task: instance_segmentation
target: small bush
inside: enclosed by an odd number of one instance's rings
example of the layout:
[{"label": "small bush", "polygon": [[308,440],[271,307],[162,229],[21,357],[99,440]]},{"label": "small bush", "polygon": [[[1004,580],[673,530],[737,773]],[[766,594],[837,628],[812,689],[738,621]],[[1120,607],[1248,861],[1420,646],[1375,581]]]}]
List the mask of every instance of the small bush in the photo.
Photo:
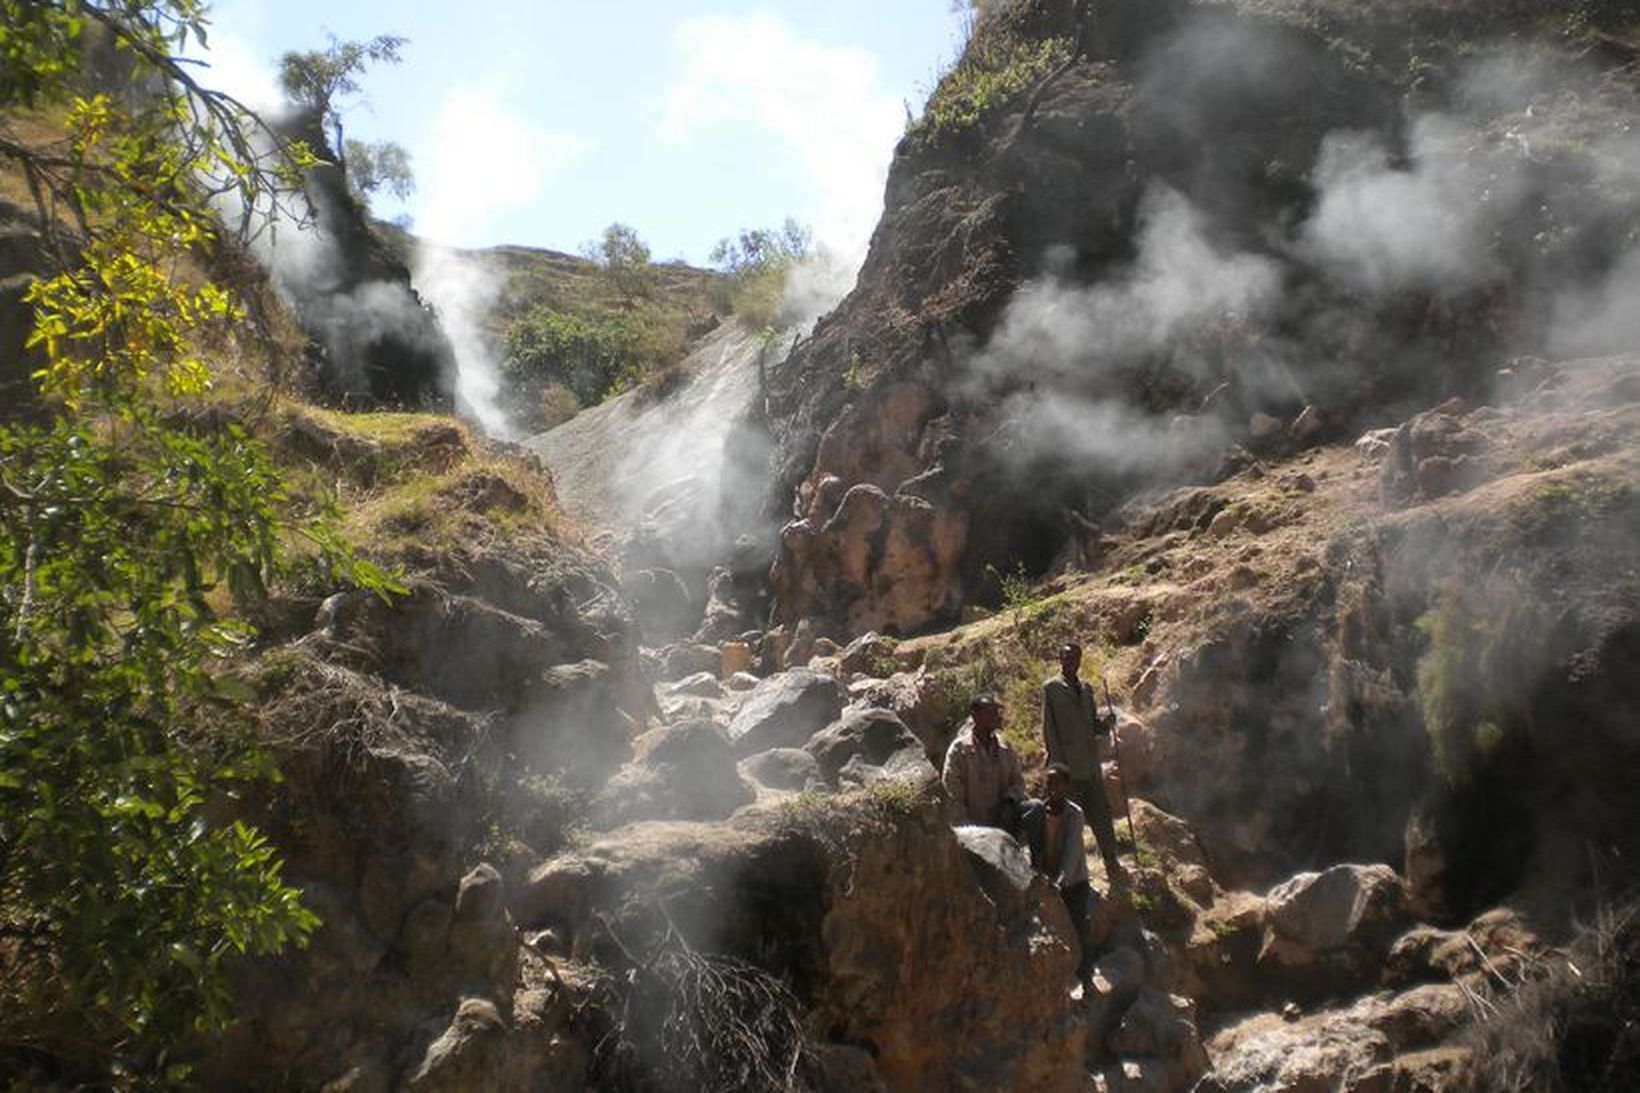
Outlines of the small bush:
[{"label": "small bush", "polygon": [[956,64],[938,82],[921,118],[910,128],[913,135],[931,139],[967,131],[1071,59],[1074,44],[1065,37],[1026,42],[1004,34],[987,34],[978,32]]}]

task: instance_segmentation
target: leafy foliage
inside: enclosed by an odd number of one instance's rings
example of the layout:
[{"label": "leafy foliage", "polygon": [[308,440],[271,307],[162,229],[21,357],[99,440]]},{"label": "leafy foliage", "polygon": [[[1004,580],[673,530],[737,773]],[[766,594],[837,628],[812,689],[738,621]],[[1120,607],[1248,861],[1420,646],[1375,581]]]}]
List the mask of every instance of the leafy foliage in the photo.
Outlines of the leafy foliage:
[{"label": "leafy foliage", "polygon": [[637,323],[625,316],[592,317],[539,307],[511,327],[504,338],[503,378],[514,389],[540,390],[552,383],[568,389],[584,406],[600,402],[633,366],[639,354],[641,336]]},{"label": "leafy foliage", "polygon": [[631,226],[613,222],[605,230],[599,240],[586,244],[583,251],[587,257],[598,264],[603,274],[628,307],[652,291],[654,282],[650,250]]},{"label": "leafy foliage", "polygon": [[732,312],[753,327],[767,327],[777,323],[789,272],[813,253],[813,239],[810,230],[791,217],[778,228],[742,229],[736,237],[719,240],[708,260],[727,275],[719,302],[721,307]]},{"label": "leafy foliage", "polygon": [[350,139],[345,144],[345,173],[349,189],[363,204],[381,190],[400,201],[407,199],[416,189],[410,154],[403,146],[391,141],[366,142]]},{"label": "leafy foliage", "polygon": [[1477,586],[1450,579],[1439,588],[1433,609],[1417,621],[1428,645],[1416,669],[1420,701],[1438,772],[1451,788],[1465,789],[1481,776],[1503,747],[1524,732],[1529,693],[1548,661],[1548,627],[1532,595],[1496,577]]},{"label": "leafy foliage", "polygon": [[[305,939],[318,923],[283,879],[274,849],[258,831],[227,818],[221,805],[248,782],[273,775],[266,760],[234,726],[233,705],[244,693],[220,667],[252,634],[227,612],[291,571],[289,539],[305,537],[325,571],[385,593],[392,581],[346,553],[329,523],[296,524],[285,516],[283,484],[267,453],[241,429],[203,412],[210,372],[192,348],[206,335],[241,318],[229,296],[191,271],[218,234],[199,188],[235,188],[251,207],[276,181],[235,151],[252,147],[247,120],[220,97],[201,99],[171,58],[189,32],[203,37],[202,8],[189,1],[99,4],[24,4],[27,33],[6,39],[8,91],[69,104],[63,149],[40,154],[8,141],[0,151],[22,165],[46,210],[67,207],[80,228],[78,259],[29,289],[37,321],[30,343],[46,360],[36,379],[47,417],[0,428],[0,954],[6,997],[0,1008],[0,1060],[46,1066],[73,1081],[153,1083],[185,1076],[174,1054],[185,1037],[230,1018],[229,967],[238,955],[272,953]],[[140,61],[172,79],[145,110],[72,95],[78,31],[86,18],[99,22]],[[289,176],[305,161],[282,149]]]},{"label": "leafy foliage", "polygon": [[408,40],[395,35],[380,35],[366,41],[342,40],[331,34],[328,47],[319,50],[287,51],[279,61],[279,76],[281,89],[293,104],[316,113],[334,131],[334,148],[340,151],[345,148],[338,99],[359,93],[359,78],[370,63],[398,64],[401,59],[401,50]]}]

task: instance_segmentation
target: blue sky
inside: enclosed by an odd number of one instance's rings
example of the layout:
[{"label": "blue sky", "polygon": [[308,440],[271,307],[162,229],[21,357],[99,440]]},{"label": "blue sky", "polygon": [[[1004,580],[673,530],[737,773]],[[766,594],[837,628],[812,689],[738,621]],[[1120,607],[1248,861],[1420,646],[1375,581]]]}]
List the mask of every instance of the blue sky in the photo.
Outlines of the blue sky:
[{"label": "blue sky", "polygon": [[219,0],[213,6],[210,60],[218,83],[253,100],[270,94],[274,61],[284,50],[322,46],[327,30],[346,40],[390,32],[409,38],[402,65],[373,68],[364,79],[364,96],[346,109],[347,136],[398,141],[411,151],[419,190],[403,207],[384,200],[380,213],[409,212],[419,233],[455,245],[525,244],[572,251],[616,219],[635,227],[658,259],[681,257],[700,264],[715,241],[741,227],[773,225],[794,214],[840,253],[858,254],[879,212],[884,170],[909,110],[918,111],[933,80],[959,47],[962,18],[947,0],[843,0],[827,3],[629,2],[343,3],[308,0]]}]

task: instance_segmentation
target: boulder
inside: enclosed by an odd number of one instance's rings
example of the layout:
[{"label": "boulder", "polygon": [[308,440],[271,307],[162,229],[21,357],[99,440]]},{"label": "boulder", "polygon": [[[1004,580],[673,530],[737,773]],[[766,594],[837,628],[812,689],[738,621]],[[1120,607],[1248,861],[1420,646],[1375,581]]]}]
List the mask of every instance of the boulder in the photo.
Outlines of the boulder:
[{"label": "boulder", "polygon": [[507,906],[505,886],[500,872],[487,863],[481,863],[466,874],[460,882],[448,934],[449,952],[462,969],[495,984],[504,985],[511,980],[518,953],[517,935]]},{"label": "boulder", "polygon": [[857,697],[861,705],[888,710],[896,715],[922,744],[925,756],[936,766],[940,765],[966,711],[966,696],[958,697],[941,685],[939,678],[924,666],[913,671],[899,672],[884,680],[871,681]]},{"label": "boulder", "polygon": [[521,1076],[517,1072],[517,1060],[509,1040],[509,1027],[498,1007],[487,998],[463,998],[449,1026],[430,1044],[416,1069],[406,1084],[406,1088],[417,1093],[459,1093],[466,1090],[512,1088]]},{"label": "boulder", "polygon": [[[860,783],[904,775],[932,780],[936,773],[924,756],[921,744],[892,712],[879,709],[849,709],[835,722],[812,737],[804,748],[816,759],[823,777],[833,785],[839,784],[841,774],[847,767],[853,774],[852,782]],[[873,767],[884,773],[876,778],[865,771]]]},{"label": "boulder", "polygon": [[716,646],[687,642],[679,642],[667,647],[663,652],[665,679],[677,680],[702,672],[718,676],[722,665],[722,653]]},{"label": "boulder", "polygon": [[347,596],[326,602],[323,624],[338,643],[354,649],[367,650],[369,667],[390,681],[433,696],[464,709],[512,706],[545,667],[575,658],[576,645],[538,620],[499,608],[487,600],[453,594],[422,584],[390,604],[374,596]]},{"label": "boulder", "polygon": [[729,726],[728,735],[738,755],[747,756],[770,748],[803,746],[815,733],[837,719],[842,710],[843,689],[833,676],[805,668],[794,668],[765,679],[748,694]]},{"label": "boulder", "polygon": [[1264,1014],[1237,1023],[1213,1036],[1208,1047],[1215,1066],[1195,1088],[1200,1093],[1234,1093],[1254,1089],[1279,1093],[1329,1093],[1336,1090],[1352,1093],[1391,1093],[1392,1047],[1384,1034],[1338,1013],[1288,1022],[1273,1014]]},{"label": "boulder", "polygon": [[714,673],[703,671],[682,678],[673,682],[660,685],[657,689],[659,693],[665,696],[689,696],[709,698],[721,697],[723,690],[718,678]]},{"label": "boulder", "polygon": [[774,748],[740,761],[739,768],[742,776],[766,788],[779,791],[802,792],[825,788],[826,781],[814,756],[808,751],[798,748]]},{"label": "boulder", "polygon": [[958,507],[934,504],[924,498],[905,493],[891,494],[871,483],[860,483],[847,490],[837,508],[823,524],[804,519],[790,523],[781,531],[779,555],[770,574],[780,623],[815,616],[833,617],[851,632],[889,629],[905,633],[957,615],[963,600],[961,560],[967,537],[967,515]]},{"label": "boulder", "polygon": [[643,752],[619,771],[593,801],[592,814],[599,825],[609,827],[640,820],[720,820],[755,796],[739,775],[734,751],[724,731],[710,720],[693,720],[660,728],[642,738]]},{"label": "boulder", "polygon": [[557,772],[573,785],[599,785],[629,756],[636,725],[621,707],[621,678],[602,662],[587,660],[556,665],[541,672],[530,687],[523,705],[510,720],[516,751],[539,771]]},{"label": "boulder", "polygon": [[872,631],[853,640],[840,652],[839,667],[845,677],[860,674],[881,678],[886,678],[898,670],[899,664],[895,655],[898,641]]},{"label": "boulder", "polygon": [[[745,813],[726,824],[635,824],[536,869],[519,894],[518,918],[527,926],[557,925],[574,946],[602,946],[606,929],[593,916],[601,913],[633,953],[645,952],[674,927],[695,948],[741,955],[801,984],[813,1027],[826,1028],[832,1040],[865,1049],[887,1088],[920,1091],[1018,1089],[1079,1091],[1084,1024],[1069,992],[1046,986],[1072,983],[1076,958],[1070,926],[1059,898],[1002,844],[1002,832],[987,834],[994,860],[1009,863],[991,879],[1002,906],[982,886],[973,859],[933,805],[885,816],[882,804],[863,796],[800,812]],[[621,967],[620,952],[598,950],[607,967]]]},{"label": "boulder", "polygon": [[1166,1088],[1189,1089],[1209,1068],[1208,1058],[1197,1029],[1194,1004],[1188,999],[1152,988],[1144,988],[1122,1015],[1116,1027],[1105,1039],[1110,1053],[1124,1059],[1137,1058],[1145,1060],[1149,1067],[1164,1076]]},{"label": "boulder", "polygon": [[1266,897],[1265,932],[1258,965],[1298,996],[1340,992],[1377,982],[1390,944],[1407,919],[1406,895],[1400,878],[1388,866],[1343,864],[1319,873],[1302,873],[1272,890]]},{"label": "boulder", "polygon": [[1247,892],[1220,893],[1212,904],[1196,916],[1184,948],[1180,989],[1217,1013],[1248,1009],[1262,999],[1267,984],[1257,968],[1257,959],[1262,943],[1264,904],[1263,898]]},{"label": "boulder", "polygon": [[663,568],[642,568],[623,574],[621,587],[648,636],[654,639],[666,640],[679,637],[696,629],[702,613],[700,604],[692,598],[684,581],[675,571]]}]

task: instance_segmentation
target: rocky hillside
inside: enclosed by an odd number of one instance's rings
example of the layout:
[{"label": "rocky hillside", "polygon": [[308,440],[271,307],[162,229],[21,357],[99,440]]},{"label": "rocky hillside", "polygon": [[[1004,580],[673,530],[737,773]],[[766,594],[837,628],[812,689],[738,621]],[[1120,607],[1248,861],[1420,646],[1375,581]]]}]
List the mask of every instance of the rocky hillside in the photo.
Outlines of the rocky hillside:
[{"label": "rocky hillside", "polygon": [[780,623],[845,634],[875,627],[909,633],[955,620],[966,604],[998,602],[1000,572],[1039,577],[1087,557],[1091,530],[1148,484],[1215,481],[1233,468],[1235,449],[1277,450],[1299,436],[1343,441],[1454,395],[1486,398],[1491,375],[1513,355],[1593,355],[1632,347],[1634,330],[1612,310],[1634,267],[1633,10],[1626,4],[1541,5],[1119,2],[1097,6],[1040,0],[992,6],[898,150],[879,227],[856,290],[770,378],[774,457],[768,513],[783,528],[773,579]]},{"label": "rocky hillside", "polygon": [[[347,539],[402,574],[404,593],[378,599],[304,570],[258,603],[258,638],[229,673],[282,780],[210,809],[256,821],[322,923],[307,948],[238,966],[238,1020],[186,1053],[205,1087],[349,1090],[1447,1090],[1631,1088],[1640,1069],[1636,663],[1640,345],[1627,308],[1635,268],[1634,11],[1620,3],[1020,1],[992,5],[897,152],[880,225],[855,291],[802,342],[773,344],[726,323],[707,335],[673,385],[628,392],[519,447],[486,440],[440,414],[360,414],[223,391],[219,416],[272,446],[301,499],[337,499]],[[1113,885],[1094,852],[1093,975],[1077,982],[1077,936],[1058,895],[1005,832],[952,825],[936,771],[975,691],[1001,695],[1007,735],[1038,779],[1037,693],[1063,640],[1082,639],[1120,717],[1104,776],[1132,880]]]},{"label": "rocky hillside", "polygon": [[[1098,563],[1015,597],[1000,613],[908,641],[867,635],[843,648],[819,638],[806,666],[758,673],[746,642],[689,640],[656,647],[622,606],[613,571],[560,534],[529,528],[550,516],[437,419],[406,420],[362,443],[344,420],[303,418],[313,451],[358,476],[364,534],[398,531],[414,592],[394,606],[344,598],[290,605],[287,638],[261,656],[264,720],[287,774],[265,817],[327,924],[310,950],[248,978],[252,1012],[207,1067],[213,1085],[229,1088],[279,1072],[295,1083],[353,1088],[1422,1090],[1538,1087],[1547,1074],[1618,1088],[1634,1056],[1619,1014],[1637,933],[1618,911],[1638,825],[1628,775],[1640,757],[1631,711],[1640,361],[1617,358],[1518,368],[1487,405],[1450,401],[1350,443],[1249,460],[1221,483],[1138,495],[1104,525]],[[1057,641],[1102,634],[1093,658],[1122,702],[1108,785],[1134,873],[1129,890],[1108,892],[1094,853],[1096,971],[1085,989],[1074,981],[1075,937],[1058,898],[1000,831],[948,827],[934,773],[970,690],[1004,693],[1012,738],[1031,751],[1033,690]],[[1553,1036],[1522,1036],[1533,1022],[1584,1030],[1570,1062]],[[424,493],[407,457],[442,484],[421,510],[397,491]]]}]

